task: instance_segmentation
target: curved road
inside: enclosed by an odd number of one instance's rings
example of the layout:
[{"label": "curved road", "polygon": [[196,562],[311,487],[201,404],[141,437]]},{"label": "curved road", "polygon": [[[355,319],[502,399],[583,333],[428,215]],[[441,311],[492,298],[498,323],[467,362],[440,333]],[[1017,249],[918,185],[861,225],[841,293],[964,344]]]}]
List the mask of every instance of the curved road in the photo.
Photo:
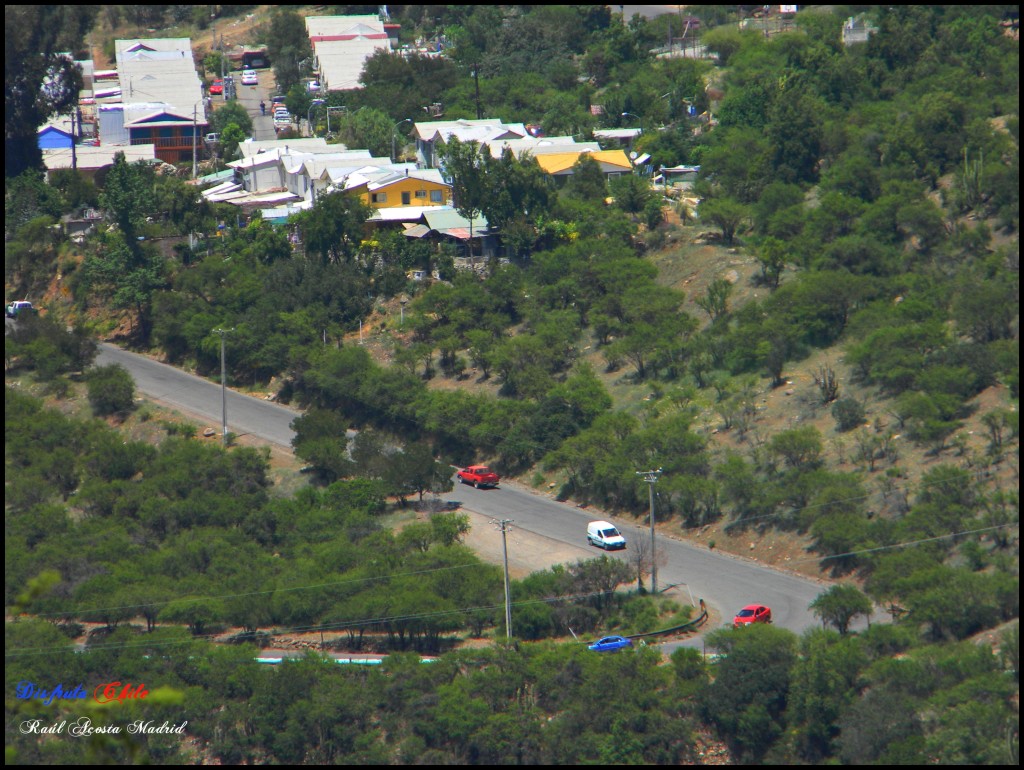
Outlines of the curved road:
[{"label": "curved road", "polygon": [[[687,595],[703,600],[718,612],[723,622],[728,622],[737,610],[748,603],[762,603],[771,607],[775,624],[798,633],[820,624],[807,607],[828,584],[660,536],[657,545],[663,556],[658,569],[659,588],[676,585]],[[480,490],[456,483],[454,490],[441,496],[445,500],[458,500],[465,509],[496,519],[512,519],[515,527],[579,548],[580,556],[596,555],[596,549],[586,544],[586,524],[596,515],[513,486]],[[139,392],[192,414],[202,416],[219,427],[221,418],[221,387],[216,384],[137,354],[126,352],[110,344],[101,344],[96,364],[121,364],[133,375]],[[228,430],[238,435],[250,435],[290,450],[293,432],[290,422],[302,412],[276,404],[227,390]],[[649,529],[616,523],[629,542],[649,537]],[[625,559],[624,551],[609,555]]]}]

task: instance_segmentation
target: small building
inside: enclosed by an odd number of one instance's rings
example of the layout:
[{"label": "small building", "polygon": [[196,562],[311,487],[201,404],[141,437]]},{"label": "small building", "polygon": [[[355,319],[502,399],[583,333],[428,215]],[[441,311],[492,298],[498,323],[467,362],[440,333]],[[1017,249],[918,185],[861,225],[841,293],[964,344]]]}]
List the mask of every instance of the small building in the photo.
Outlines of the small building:
[{"label": "small building", "polygon": [[[446,206],[423,210],[417,223],[406,223],[406,228],[403,234],[407,237],[425,239],[433,243],[438,247],[445,243],[455,244],[463,254],[464,258],[472,260],[468,266],[477,268],[476,259],[488,259],[497,255],[499,246],[495,231],[491,229],[483,215],[478,215],[471,222],[451,207]],[[373,216],[367,223],[374,223],[379,215],[390,211],[384,209]]]},{"label": "small building", "polygon": [[307,33],[314,53],[315,68],[319,74],[321,86],[328,91],[348,90],[362,87],[360,79],[365,62],[379,50],[392,51],[392,41],[388,31],[378,15],[361,15],[333,16],[307,16],[305,20]]},{"label": "small building", "polygon": [[443,181],[439,172],[433,169],[411,171],[407,168],[404,173],[387,169],[378,169],[370,173],[361,172],[351,176],[344,189],[358,193],[363,201],[374,208],[417,207],[439,207],[451,204],[451,186]]},{"label": "small building", "polygon": [[74,139],[69,122],[67,127],[51,123],[40,128],[37,132],[37,139],[39,150],[66,149],[70,149],[74,143]]},{"label": "small building", "polygon": [[633,165],[623,149],[616,150],[590,151],[579,151],[545,154],[537,155],[536,159],[542,170],[554,177],[559,181],[564,181],[574,173],[574,165],[585,152],[597,162],[606,178],[613,178],[625,173],[632,173]]},{"label": "small building", "polygon": [[153,163],[157,162],[155,147],[151,145],[117,146],[100,146],[78,145],[73,148],[51,149],[43,150],[43,161],[48,177],[53,170],[75,168],[86,178],[93,179],[104,170],[112,166],[117,153],[124,153],[127,162],[145,161]]},{"label": "small building", "polygon": [[635,141],[642,133],[642,128],[614,128],[612,129],[594,129],[593,134],[594,138],[600,143],[602,147],[611,148],[631,149]]},{"label": "small building", "polygon": [[530,135],[523,123],[505,124],[496,119],[484,119],[478,120],[460,119],[453,121],[439,121],[419,122],[414,124],[417,164],[421,168],[438,168],[440,156],[445,146],[453,137],[462,142],[475,142],[479,145],[490,145],[499,144],[506,140],[525,139]]}]

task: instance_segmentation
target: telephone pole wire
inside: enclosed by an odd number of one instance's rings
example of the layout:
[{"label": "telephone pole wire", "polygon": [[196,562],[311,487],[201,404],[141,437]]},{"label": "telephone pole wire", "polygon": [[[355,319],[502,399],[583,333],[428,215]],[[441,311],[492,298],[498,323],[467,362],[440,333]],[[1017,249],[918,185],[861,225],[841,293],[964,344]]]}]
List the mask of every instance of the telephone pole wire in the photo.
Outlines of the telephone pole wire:
[{"label": "telephone pole wire", "polygon": [[651,539],[651,573],[652,595],[657,594],[657,567],[655,533],[654,485],[656,484],[662,472],[661,468],[654,470],[640,472],[636,472],[636,475],[641,476],[645,482],[649,484],[650,535]]}]

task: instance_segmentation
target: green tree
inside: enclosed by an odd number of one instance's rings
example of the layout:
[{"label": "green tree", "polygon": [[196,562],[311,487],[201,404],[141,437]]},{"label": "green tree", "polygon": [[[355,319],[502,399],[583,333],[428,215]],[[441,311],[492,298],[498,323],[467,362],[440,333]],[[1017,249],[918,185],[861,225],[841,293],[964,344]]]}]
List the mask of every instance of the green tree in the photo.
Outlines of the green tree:
[{"label": "green tree", "polygon": [[871,600],[854,585],[840,584],[832,587],[820,595],[811,603],[810,608],[818,618],[828,625],[832,625],[840,634],[845,635],[849,628],[850,623],[857,615],[870,615],[873,608]]},{"label": "green tree", "polygon": [[154,291],[165,283],[164,274],[165,264],[163,259],[155,248],[128,242],[121,233],[110,233],[105,238],[101,248],[88,256],[83,264],[81,279],[86,294],[93,293],[110,297],[114,308],[133,310],[136,329],[142,339],[148,339],[151,326],[151,310]]},{"label": "green tree", "polygon": [[470,222],[470,245],[473,239],[473,222],[481,212],[487,197],[486,170],[486,161],[475,141],[463,142],[452,136],[441,153],[442,172],[452,187],[454,205],[457,211]]},{"label": "green tree", "polygon": [[65,113],[76,105],[82,83],[81,70],[66,53],[80,51],[84,37],[91,28],[98,10],[92,6],[38,5],[15,5],[5,9],[5,178],[12,178],[31,168],[42,169],[42,156],[38,143],[37,130],[53,115]]},{"label": "green tree", "polygon": [[267,38],[267,52],[273,67],[277,87],[281,93],[288,93],[291,88],[300,82],[313,55],[303,17],[291,8],[277,10],[272,17]]},{"label": "green tree", "polygon": [[394,128],[392,119],[386,112],[368,107],[363,107],[342,117],[340,121],[338,134],[342,142],[350,147],[368,148],[372,156],[390,157],[393,137],[392,130],[398,131],[401,127]]},{"label": "green tree", "polygon": [[772,437],[768,447],[770,452],[782,458],[787,467],[800,470],[816,467],[820,461],[822,449],[821,435],[817,429],[812,426],[808,426],[780,432]]},{"label": "green tree", "polygon": [[134,380],[125,368],[117,364],[94,367],[87,373],[88,398],[96,414],[103,416],[126,413],[134,407]]},{"label": "green tree", "polygon": [[574,197],[587,201],[598,203],[603,203],[608,194],[606,179],[598,163],[587,153],[582,153],[573,166],[573,171],[565,187],[565,194]]},{"label": "green tree", "polygon": [[209,130],[214,133],[222,134],[229,125],[234,124],[239,128],[244,137],[252,136],[253,127],[252,120],[244,106],[236,100],[231,100],[221,106],[209,116]]},{"label": "green tree", "polygon": [[836,421],[838,430],[842,432],[847,432],[863,424],[866,414],[863,404],[854,398],[847,397],[839,399],[833,404],[831,412]]},{"label": "green tree", "polygon": [[101,206],[107,211],[122,233],[125,241],[132,249],[136,248],[135,242],[146,216],[153,210],[155,202],[152,171],[144,162],[130,163],[126,161],[124,153],[115,153],[113,165],[107,173],[100,199]]},{"label": "green tree", "polygon": [[760,762],[782,735],[793,667],[796,660],[796,638],[789,632],[762,623],[748,628],[733,630],[719,630],[709,635],[707,643],[724,654],[715,667],[714,682],[700,694],[700,712],[713,724],[741,762]]},{"label": "green tree", "polygon": [[701,219],[720,228],[722,232],[722,240],[730,246],[733,242],[738,228],[749,215],[748,208],[734,199],[723,197],[717,197],[702,201],[698,213]]},{"label": "green tree", "polygon": [[856,698],[858,679],[869,661],[857,638],[842,638],[831,631],[815,630],[804,635],[800,644],[801,655],[794,669],[787,713],[787,719],[796,739],[796,750],[804,761],[819,763],[834,756],[840,731],[838,721]]},{"label": "green tree", "polygon": [[307,250],[318,256],[324,265],[351,260],[357,252],[363,235],[363,224],[371,213],[369,208],[358,198],[343,191],[320,196],[313,208],[298,215],[293,220],[302,233]]},{"label": "green tree", "polygon": [[645,208],[654,195],[647,180],[634,174],[625,174],[611,180],[609,186],[611,195],[615,200],[615,205],[630,215],[635,220],[636,216],[645,210]]},{"label": "green tree", "polygon": [[225,161],[234,159],[238,154],[239,144],[247,138],[240,127],[234,123],[229,123],[220,135],[220,144],[222,157]]}]

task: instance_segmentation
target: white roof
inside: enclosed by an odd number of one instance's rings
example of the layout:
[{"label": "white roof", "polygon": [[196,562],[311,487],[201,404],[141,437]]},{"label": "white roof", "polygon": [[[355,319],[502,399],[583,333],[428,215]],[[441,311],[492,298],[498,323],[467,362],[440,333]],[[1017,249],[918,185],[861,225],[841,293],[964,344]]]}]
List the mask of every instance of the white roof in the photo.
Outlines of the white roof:
[{"label": "white roof", "polygon": [[187,115],[190,122],[195,108],[197,122],[204,125],[207,121],[201,81],[196,70],[190,39],[186,38],[145,39],[115,40],[115,51],[122,99],[128,102],[162,103],[169,106],[174,114]]},{"label": "white roof", "polygon": [[507,146],[517,158],[521,158],[524,154],[538,155],[550,153],[569,152],[590,150],[595,151],[600,151],[600,146],[597,142],[578,143],[570,136],[562,137],[525,137],[521,139],[505,139],[489,143],[488,146],[492,156],[499,159]]},{"label": "white roof", "polygon": [[423,141],[435,141],[439,138],[446,142],[453,136],[464,142],[475,141],[480,144],[488,144],[500,140],[522,139],[530,135],[523,123],[504,124],[499,119],[483,119],[477,120],[461,119],[453,121],[435,121],[414,123],[414,128],[417,138]]},{"label": "white roof", "polygon": [[287,203],[283,206],[274,207],[260,210],[263,219],[267,220],[288,217],[306,210],[310,209],[313,205],[312,201],[303,200],[293,203]]},{"label": "white roof", "polygon": [[367,221],[375,221],[392,222],[399,221],[412,222],[419,219],[429,212],[436,212],[440,210],[454,210],[447,206],[402,206],[400,207],[386,207],[378,209],[371,215]]},{"label": "white roof", "polygon": [[[113,164],[115,153],[123,152],[127,161],[132,162],[141,160],[152,161],[156,160],[155,145],[151,144],[100,147],[84,145],[78,145],[75,149],[75,158],[78,169],[99,169]],[[72,148],[43,149],[43,162],[48,170],[72,168]]]},{"label": "white roof", "polygon": [[600,139],[633,139],[642,134],[642,129],[638,128],[620,128],[618,129],[597,129],[593,131],[594,137]]},{"label": "white roof", "polygon": [[307,16],[305,20],[308,37],[321,36],[330,36],[348,34],[365,34],[366,32],[385,33],[383,23],[377,14],[366,15]]},{"label": "white roof", "polygon": [[315,138],[260,140],[248,139],[239,143],[239,148],[243,157],[262,153],[277,148],[294,148],[308,153],[317,152],[336,152],[341,145],[328,145],[325,139],[321,137]]},{"label": "white roof", "polygon": [[328,91],[347,90],[361,87],[360,78],[366,61],[379,49],[390,51],[392,47],[388,38],[376,39],[355,38],[351,40],[315,42],[313,46],[317,68],[320,74],[322,87]]}]

